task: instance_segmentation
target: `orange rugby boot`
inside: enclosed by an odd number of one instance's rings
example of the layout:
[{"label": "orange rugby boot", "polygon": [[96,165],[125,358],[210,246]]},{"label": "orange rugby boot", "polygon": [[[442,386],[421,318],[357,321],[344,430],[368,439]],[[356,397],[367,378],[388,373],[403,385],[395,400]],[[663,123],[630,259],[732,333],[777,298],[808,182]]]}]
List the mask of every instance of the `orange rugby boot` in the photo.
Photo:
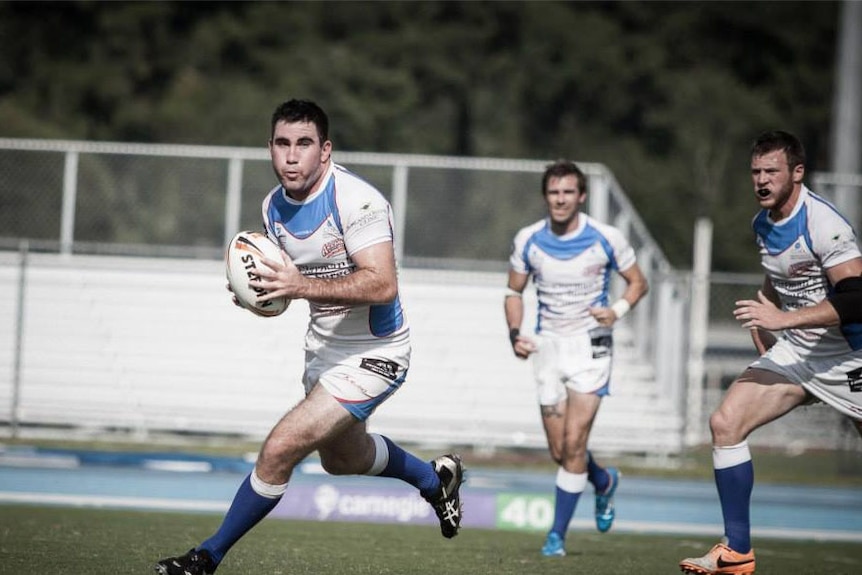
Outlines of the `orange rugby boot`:
[{"label": "orange rugby boot", "polygon": [[744,554],[735,551],[728,547],[725,540],[717,544],[703,557],[685,559],[679,563],[683,573],[701,575],[752,575],[755,571],[755,557],[753,549]]}]

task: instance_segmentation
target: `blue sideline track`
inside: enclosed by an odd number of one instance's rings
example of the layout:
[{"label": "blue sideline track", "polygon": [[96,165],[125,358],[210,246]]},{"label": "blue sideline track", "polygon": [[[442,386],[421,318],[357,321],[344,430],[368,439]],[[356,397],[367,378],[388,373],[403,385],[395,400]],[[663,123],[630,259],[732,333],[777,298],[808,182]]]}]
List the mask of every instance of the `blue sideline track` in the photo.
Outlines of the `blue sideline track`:
[{"label": "blue sideline track", "polygon": [[[221,514],[226,510],[240,482],[253,466],[249,460],[173,453],[122,453],[9,447],[0,449],[0,503],[82,506],[124,509],[185,511]],[[294,475],[287,493],[272,515],[276,517],[301,519],[436,524],[432,511],[411,487],[394,479],[363,477],[335,477],[325,474],[315,460],[308,460]],[[862,542],[862,493],[861,489],[756,484],[752,498],[753,536]],[[713,483],[705,481],[687,481],[624,476],[616,496],[617,519],[613,529],[620,532],[687,534],[721,536],[721,511]],[[551,523],[554,474],[470,468],[468,460],[468,480],[461,492],[465,507],[464,528],[497,528],[545,531]],[[592,496],[582,498],[570,529],[594,530]]]}]

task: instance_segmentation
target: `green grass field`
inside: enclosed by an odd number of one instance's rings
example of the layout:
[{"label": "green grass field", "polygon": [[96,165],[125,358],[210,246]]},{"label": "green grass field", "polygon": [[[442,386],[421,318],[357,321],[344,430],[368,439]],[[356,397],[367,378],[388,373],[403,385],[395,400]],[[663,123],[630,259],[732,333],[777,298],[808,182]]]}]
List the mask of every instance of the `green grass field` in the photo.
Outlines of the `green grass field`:
[{"label": "green grass field", "polygon": [[[343,523],[307,522],[267,519],[236,545],[218,571],[219,575],[498,575],[564,574],[569,575],[678,574],[677,562],[683,557],[701,554],[716,541],[699,537],[668,537],[612,533],[572,532],[568,540],[569,556],[547,559],[539,556],[543,533],[466,529],[452,541],[441,538],[436,527]],[[152,563],[160,557],[182,553],[217,529],[220,515],[167,513],[13,505],[0,505],[0,574],[37,573],[41,575],[111,575],[152,573]],[[756,539],[757,575],[856,575],[862,572],[862,545],[849,543],[826,543]]]},{"label": "green grass field", "polygon": [[[538,554],[544,533],[466,529],[454,540],[443,540],[434,527],[346,523],[321,523],[267,519],[234,548],[218,571],[218,575],[345,575],[378,574],[423,575],[536,574],[599,575],[680,573],[677,565],[680,558],[703,554],[716,540],[712,538],[585,532],[576,531],[569,534],[567,558],[545,559]],[[0,504],[0,574],[37,573],[41,575],[110,575],[152,573],[152,563],[159,558],[182,553],[212,533],[221,521],[221,515],[144,512]],[[759,575],[856,575],[862,572],[862,544],[850,543],[754,539]],[[859,486],[862,479],[862,458],[857,450],[840,452],[806,452],[802,456],[757,449],[755,455],[758,482],[812,485]],[[116,444],[20,440],[4,442],[8,445],[39,445],[43,447],[131,451],[142,450],[183,451],[235,456],[254,450],[258,445],[225,442],[214,445]],[[674,468],[649,468],[618,461],[609,462],[623,467],[627,474],[712,480],[709,448],[688,451]],[[508,451],[487,455],[462,451],[470,465],[553,471],[553,467],[544,451]]]}]

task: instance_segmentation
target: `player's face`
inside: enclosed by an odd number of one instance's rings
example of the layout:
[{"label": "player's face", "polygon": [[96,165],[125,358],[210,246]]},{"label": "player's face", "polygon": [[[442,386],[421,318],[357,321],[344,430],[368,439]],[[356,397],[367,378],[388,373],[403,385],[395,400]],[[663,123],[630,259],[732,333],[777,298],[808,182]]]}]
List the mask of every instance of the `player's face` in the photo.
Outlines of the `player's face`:
[{"label": "player's face", "polygon": [[756,197],[761,207],[770,210],[771,217],[775,220],[788,216],[794,207],[796,197],[804,175],[804,166],[799,165],[792,169],[789,167],[786,155],[782,149],[759,156],[753,156],[751,162],[751,175]]},{"label": "player's face", "polygon": [[562,177],[550,177],[547,183],[544,195],[551,221],[554,227],[565,232],[574,229],[580,207],[586,199],[586,194],[579,193],[578,186],[578,179],[576,175],[567,175]]},{"label": "player's face", "polygon": [[331,141],[321,143],[315,125],[309,122],[288,123],[280,120],[275,126],[269,145],[273,167],[277,178],[287,192],[293,199],[302,200],[315,190],[325,171],[331,154]]}]

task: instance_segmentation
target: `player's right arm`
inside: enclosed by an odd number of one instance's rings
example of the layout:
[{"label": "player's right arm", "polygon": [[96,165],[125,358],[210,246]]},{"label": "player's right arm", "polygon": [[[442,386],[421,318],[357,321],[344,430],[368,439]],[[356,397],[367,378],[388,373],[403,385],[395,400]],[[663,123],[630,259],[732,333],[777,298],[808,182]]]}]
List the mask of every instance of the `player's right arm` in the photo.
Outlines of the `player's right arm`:
[{"label": "player's right arm", "polygon": [[836,287],[834,293],[815,305],[800,308],[790,311],[782,311],[772,298],[768,297],[764,292],[758,292],[758,300],[744,300],[736,302],[734,314],[738,320],[744,321],[743,326],[751,329],[776,330],[799,328],[831,327],[836,325],[862,322],[862,265],[862,258],[854,258],[826,270],[830,283]]},{"label": "player's right arm", "polygon": [[258,270],[260,280],[248,282],[252,286],[258,286],[270,292],[262,299],[271,299],[284,296],[294,299],[305,299],[319,303],[347,305],[366,305],[391,303],[398,294],[396,265],[392,241],[387,241],[370,245],[351,255],[356,268],[352,273],[335,278],[316,278],[303,275],[286,254],[282,254],[283,262],[274,262],[265,258],[263,262],[270,267]]},{"label": "player's right arm", "polygon": [[509,271],[507,290],[504,301],[504,308],[511,346],[515,355],[522,359],[526,359],[535,349],[534,343],[527,337],[520,334],[520,329],[523,319],[524,308],[522,295],[530,276],[511,269]]}]

